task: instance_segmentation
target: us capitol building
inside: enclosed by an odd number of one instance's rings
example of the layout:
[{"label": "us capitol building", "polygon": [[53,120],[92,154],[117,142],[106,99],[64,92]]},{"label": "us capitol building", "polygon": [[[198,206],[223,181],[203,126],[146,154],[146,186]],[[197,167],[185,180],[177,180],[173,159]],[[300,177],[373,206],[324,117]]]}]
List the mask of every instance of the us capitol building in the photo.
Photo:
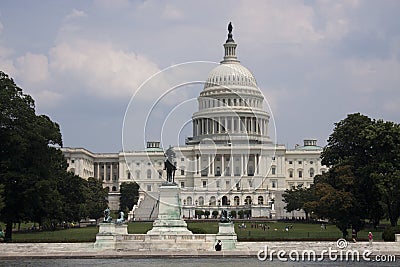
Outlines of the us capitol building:
[{"label": "us capitol building", "polygon": [[[193,136],[187,139],[185,145],[172,148],[175,153],[174,163],[177,169],[175,173],[175,181],[181,189],[180,198],[184,218],[193,218],[196,210],[214,212],[224,209],[238,213],[245,212],[248,216],[279,219],[304,216],[299,212],[286,213],[283,208],[282,194],[284,190],[298,186],[309,187],[313,182],[314,176],[325,172],[327,168],[321,165],[320,156],[322,150],[314,139],[304,140],[304,145],[289,149],[282,145],[276,144],[269,138],[269,125],[270,115],[264,107],[264,98],[256,83],[256,79],[248,69],[241,65],[236,55],[236,45],[232,35],[231,23],[228,28],[229,34],[224,47],[225,53],[220,65],[211,70],[205,82],[203,90],[198,98],[198,111],[192,115]],[[164,150],[157,141],[149,141],[146,148],[140,151],[112,153],[93,153],[83,148],[61,148],[69,164],[68,170],[85,179],[93,177],[103,182],[103,186],[109,188],[109,205],[111,209],[119,210],[119,189],[122,182],[137,182],[140,186],[139,201],[129,215],[137,220],[147,220],[157,218],[158,189],[165,180],[164,162],[166,158]]]}]

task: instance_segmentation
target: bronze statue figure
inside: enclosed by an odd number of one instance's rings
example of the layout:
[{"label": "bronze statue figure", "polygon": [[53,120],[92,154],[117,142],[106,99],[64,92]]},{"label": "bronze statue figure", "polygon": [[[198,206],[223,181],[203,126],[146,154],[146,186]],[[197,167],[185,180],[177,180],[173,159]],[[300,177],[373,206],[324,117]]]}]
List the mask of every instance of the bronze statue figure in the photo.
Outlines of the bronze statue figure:
[{"label": "bronze statue figure", "polygon": [[175,154],[171,146],[166,152],[165,154],[167,158],[164,163],[164,170],[166,170],[167,174],[167,182],[170,183],[174,183],[175,173],[176,169],[177,169],[173,162],[173,158],[175,157]]}]

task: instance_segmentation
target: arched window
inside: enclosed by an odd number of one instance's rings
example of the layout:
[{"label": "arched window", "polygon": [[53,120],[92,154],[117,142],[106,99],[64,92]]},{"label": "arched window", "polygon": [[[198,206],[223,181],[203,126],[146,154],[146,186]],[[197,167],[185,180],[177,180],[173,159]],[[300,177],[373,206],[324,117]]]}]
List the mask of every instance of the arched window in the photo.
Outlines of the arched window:
[{"label": "arched window", "polygon": [[258,199],[258,205],[263,205],[264,200],[263,202],[263,196],[259,196]]},{"label": "arched window", "polygon": [[234,199],[234,205],[238,206],[240,204],[240,200],[238,196],[235,196]]},{"label": "arched window", "polygon": [[113,192],[117,191],[116,186],[113,186],[112,189]]},{"label": "arched window", "polygon": [[311,178],[314,177],[314,169],[312,168],[310,168],[310,176]]},{"label": "arched window", "polygon": [[216,204],[216,200],[215,196],[213,196],[210,198],[209,205],[211,206],[215,206]]},{"label": "arched window", "polygon": [[127,179],[131,179],[131,174],[129,170],[127,173]]},{"label": "arched window", "polygon": [[253,203],[252,202],[251,196],[247,196],[245,199],[245,205],[249,205]]},{"label": "arched window", "polygon": [[148,169],[147,172],[147,178],[150,179],[151,179],[152,173],[151,174],[151,169]]},{"label": "arched window", "polygon": [[198,199],[198,203],[200,206],[204,205],[204,199],[201,195]]},{"label": "arched window", "polygon": [[192,199],[189,195],[189,197],[187,197],[187,205],[192,205]]},{"label": "arched window", "polygon": [[228,196],[223,196],[222,199],[222,205],[230,205],[228,203],[229,201],[227,197]]}]

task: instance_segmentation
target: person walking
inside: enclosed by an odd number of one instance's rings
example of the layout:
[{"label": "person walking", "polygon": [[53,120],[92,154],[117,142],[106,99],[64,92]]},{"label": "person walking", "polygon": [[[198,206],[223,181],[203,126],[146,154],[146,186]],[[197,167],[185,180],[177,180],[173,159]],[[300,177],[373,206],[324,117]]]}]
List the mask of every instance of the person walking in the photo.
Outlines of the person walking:
[{"label": "person walking", "polygon": [[371,247],[373,240],[373,236],[372,232],[369,232],[368,235],[369,244]]}]

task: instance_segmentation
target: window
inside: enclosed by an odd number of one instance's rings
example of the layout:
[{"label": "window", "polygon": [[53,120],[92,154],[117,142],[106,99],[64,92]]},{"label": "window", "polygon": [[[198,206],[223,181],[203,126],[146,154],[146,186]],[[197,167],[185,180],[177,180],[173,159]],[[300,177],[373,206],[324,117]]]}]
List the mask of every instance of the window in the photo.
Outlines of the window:
[{"label": "window", "polygon": [[150,166],[151,164],[151,162],[148,162],[147,165]]},{"label": "window", "polygon": [[203,204],[204,206],[204,199],[201,195],[198,200],[198,204],[202,206]]},{"label": "window", "polygon": [[310,170],[310,176],[311,178],[314,177],[314,170],[312,167]]},{"label": "window", "polygon": [[302,161],[298,161],[298,164],[302,164]]},{"label": "window", "polygon": [[202,183],[203,188],[206,188],[207,186],[207,181],[203,180]]},{"label": "window", "polygon": [[234,205],[238,206],[240,201],[240,200],[238,196],[235,196],[234,199]]},{"label": "window", "polygon": [[252,204],[252,200],[250,196],[247,196],[245,199],[245,205],[251,205]]},{"label": "window", "polygon": [[293,164],[293,161],[289,161],[289,164]]},{"label": "window", "polygon": [[215,206],[216,204],[216,200],[215,196],[212,196],[210,199],[209,205],[210,204],[211,206]]},{"label": "window", "polygon": [[250,188],[253,187],[253,183],[251,179],[248,179],[248,183]]},{"label": "window", "polygon": [[310,164],[313,164],[313,161],[310,161]]},{"label": "window", "polygon": [[275,157],[274,155],[272,158],[272,159],[274,162],[276,158]]},{"label": "window", "polygon": [[182,189],[183,188],[185,187],[185,183],[183,182],[180,183]]},{"label": "window", "polygon": [[230,181],[226,181],[226,189],[230,189]]},{"label": "window", "polygon": [[214,175],[218,176],[222,176],[221,175],[220,167],[217,167],[216,170],[216,174]]},{"label": "window", "polygon": [[136,166],[140,166],[140,162],[138,162],[137,161]]},{"label": "window", "polygon": [[263,198],[264,197],[260,196],[258,198],[258,205],[263,205]]},{"label": "window", "polygon": [[192,205],[192,199],[189,195],[189,197],[187,197],[187,205]]},{"label": "window", "polygon": [[112,189],[113,192],[117,191],[116,186],[113,186]]},{"label": "window", "polygon": [[140,179],[140,172],[138,169],[135,173],[136,177],[136,179]]},{"label": "window", "polygon": [[272,184],[272,188],[276,188],[277,187],[276,184],[277,186],[276,180],[272,180],[271,182]]},{"label": "window", "polygon": [[131,179],[131,174],[132,173],[128,172],[127,177],[127,179]]},{"label": "window", "polygon": [[274,175],[276,174],[276,167],[272,167],[271,170],[271,174]]},{"label": "window", "polygon": [[147,191],[152,191],[152,189],[151,185],[147,185]]},{"label": "window", "polygon": [[74,163],[76,161],[73,159],[72,158],[71,163]]},{"label": "window", "polygon": [[299,170],[298,173],[299,178],[302,178],[302,170]]},{"label": "window", "polygon": [[293,178],[293,171],[291,170],[289,170],[289,177],[292,178]]},{"label": "window", "polygon": [[216,187],[219,188],[220,188],[220,181],[218,179],[216,182]]},{"label": "window", "polygon": [[152,173],[151,175],[151,171],[149,168],[147,171],[147,178],[150,179],[151,179]]},{"label": "window", "polygon": [[183,158],[181,158],[182,163],[185,159]]},{"label": "window", "polygon": [[184,176],[185,172],[182,168],[180,172],[182,176],[183,174]]}]

